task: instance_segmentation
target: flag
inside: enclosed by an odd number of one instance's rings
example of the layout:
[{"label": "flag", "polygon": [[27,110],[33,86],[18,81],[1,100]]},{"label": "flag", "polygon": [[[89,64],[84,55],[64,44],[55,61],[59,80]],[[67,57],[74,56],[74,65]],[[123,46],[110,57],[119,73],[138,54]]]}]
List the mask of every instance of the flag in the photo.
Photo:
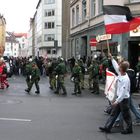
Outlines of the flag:
[{"label": "flag", "polygon": [[116,86],[117,76],[113,73],[107,70],[106,73],[106,78],[105,93],[106,97],[111,101],[113,101],[115,99],[116,95]]},{"label": "flag", "polygon": [[140,24],[140,17],[133,17],[131,12],[129,8],[124,6],[111,5],[107,5],[103,7],[104,13],[104,19],[106,31],[107,34],[120,34],[128,32],[137,28]]}]

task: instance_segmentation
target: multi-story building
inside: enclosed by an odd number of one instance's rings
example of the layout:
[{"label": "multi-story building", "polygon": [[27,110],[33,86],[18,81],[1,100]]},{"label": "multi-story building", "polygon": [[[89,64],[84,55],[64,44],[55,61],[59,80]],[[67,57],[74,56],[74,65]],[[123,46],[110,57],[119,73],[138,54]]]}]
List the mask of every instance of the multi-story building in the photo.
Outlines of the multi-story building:
[{"label": "multi-story building", "polygon": [[34,44],[35,50],[35,52],[37,56],[50,57],[57,57],[62,55],[61,49],[62,47],[62,0],[39,0],[39,1],[36,8],[36,12],[34,16],[34,35],[33,35],[35,46]]},{"label": "multi-story building", "polygon": [[19,48],[20,50],[19,42],[16,38],[12,36],[12,33],[8,32],[6,32],[6,37],[5,41],[6,39],[5,46],[4,56],[11,57],[18,57],[19,55]]},{"label": "multi-story building", "polygon": [[[110,0],[71,0],[70,3],[70,27],[71,47],[70,45],[71,52],[71,56],[79,57],[90,56],[91,56],[92,52],[96,51],[105,52],[107,51],[107,45],[106,41],[102,41],[95,46],[90,46],[90,41],[98,36],[106,34],[105,29],[103,15],[103,5],[119,5],[131,7],[130,8],[133,14],[133,16],[140,16],[140,8],[139,10],[140,4],[140,0],[116,0],[118,1]],[[140,34],[139,36],[135,34],[131,33],[127,33],[125,34],[115,35],[111,35],[111,40],[110,38],[109,43],[111,51],[114,55],[118,55],[119,54],[126,58],[129,58],[130,62],[131,55],[132,53],[135,54],[133,60],[133,61],[137,59],[138,54],[140,47],[140,40],[139,42]],[[134,47],[132,50],[132,46]]]}]

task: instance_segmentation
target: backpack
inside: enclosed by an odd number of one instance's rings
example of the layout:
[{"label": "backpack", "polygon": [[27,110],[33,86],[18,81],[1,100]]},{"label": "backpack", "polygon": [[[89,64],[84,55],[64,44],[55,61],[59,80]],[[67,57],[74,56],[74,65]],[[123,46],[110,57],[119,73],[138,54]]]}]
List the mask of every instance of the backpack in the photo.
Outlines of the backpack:
[{"label": "backpack", "polygon": [[130,86],[131,84],[130,89],[131,94],[135,92],[136,92],[136,75],[134,70],[132,69],[128,69],[127,72],[128,76],[130,80]]}]

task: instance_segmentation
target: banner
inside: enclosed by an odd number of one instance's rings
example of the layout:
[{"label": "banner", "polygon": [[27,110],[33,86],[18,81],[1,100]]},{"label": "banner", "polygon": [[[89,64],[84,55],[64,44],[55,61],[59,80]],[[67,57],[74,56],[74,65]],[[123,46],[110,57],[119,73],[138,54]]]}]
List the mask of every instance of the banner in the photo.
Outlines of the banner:
[{"label": "banner", "polygon": [[116,95],[116,90],[117,76],[113,73],[107,70],[106,73],[106,78],[105,93],[106,97],[110,100],[108,101],[112,101],[111,102],[115,99]]}]

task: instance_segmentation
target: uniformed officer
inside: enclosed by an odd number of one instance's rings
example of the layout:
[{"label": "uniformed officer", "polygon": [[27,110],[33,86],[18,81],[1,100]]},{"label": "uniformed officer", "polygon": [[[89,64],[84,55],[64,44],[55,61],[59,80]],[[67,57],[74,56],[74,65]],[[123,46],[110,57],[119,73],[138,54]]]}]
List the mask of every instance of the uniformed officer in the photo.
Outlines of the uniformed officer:
[{"label": "uniformed officer", "polygon": [[75,65],[72,71],[72,76],[71,77],[74,81],[74,93],[72,95],[82,94],[81,93],[81,88],[80,83],[81,77],[80,79],[81,73],[81,67],[77,64],[79,63],[75,63]]},{"label": "uniformed officer", "polygon": [[93,63],[92,61],[88,69],[89,78],[88,76],[88,78],[89,90],[92,90],[93,89],[92,85],[93,81]]},{"label": "uniformed officer", "polygon": [[81,58],[78,62],[78,63],[81,68],[80,79],[81,83],[80,81],[81,87],[81,89],[84,89],[84,85],[85,73],[85,69],[84,64],[82,59]]},{"label": "uniformed officer", "polygon": [[99,65],[98,64],[94,59],[93,64],[93,75],[92,73],[93,79],[93,89],[92,93],[97,94],[99,94]]},{"label": "uniformed officer", "polygon": [[32,58],[30,58],[26,65],[25,71],[26,73],[26,77],[27,89],[29,88],[30,80],[31,80],[32,66]]},{"label": "uniformed officer", "polygon": [[35,93],[38,94],[40,94],[39,82],[40,80],[40,73],[39,68],[38,68],[36,63],[34,62],[32,63],[31,76],[31,81],[30,81],[28,89],[24,90],[29,93],[31,90],[34,83],[36,87],[36,89]]},{"label": "uniformed officer", "polygon": [[62,89],[63,90],[63,94],[61,95],[67,95],[67,93],[64,83],[64,79],[66,72],[66,67],[64,61],[64,59],[63,58],[59,58],[59,62],[60,62],[56,68],[55,70],[57,75],[57,87],[55,93],[56,94],[60,94],[60,90]]},{"label": "uniformed officer", "polygon": [[103,82],[105,82],[106,76],[106,70],[109,66],[109,62],[107,57],[105,56],[102,60],[102,65],[101,63],[102,67],[102,76]]}]

